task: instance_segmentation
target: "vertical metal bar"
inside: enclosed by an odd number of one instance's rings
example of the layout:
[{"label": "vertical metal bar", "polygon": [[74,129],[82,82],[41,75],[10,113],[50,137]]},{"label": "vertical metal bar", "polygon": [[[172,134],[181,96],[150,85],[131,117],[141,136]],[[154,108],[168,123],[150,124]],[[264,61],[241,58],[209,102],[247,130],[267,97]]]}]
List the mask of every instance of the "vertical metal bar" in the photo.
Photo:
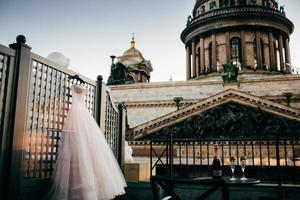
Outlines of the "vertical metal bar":
[{"label": "vertical metal bar", "polygon": [[101,125],[101,112],[105,112],[101,110],[102,106],[101,108],[102,98],[102,84],[103,78],[100,74],[97,78],[96,87],[96,98],[95,119],[99,126]]},{"label": "vertical metal bar", "polygon": [[252,139],[251,143],[252,155],[252,166],[255,166],[255,159],[254,146],[254,142]]},{"label": "vertical metal bar", "polygon": [[166,153],[166,162],[165,167],[167,171],[167,176],[170,176],[170,172],[168,167],[169,165],[169,150],[168,152],[169,146],[169,142],[167,141],[165,142],[166,148],[165,147]]},{"label": "vertical metal bar", "polygon": [[292,144],[292,149],[293,161],[293,165],[295,168],[296,164],[296,160],[294,159],[296,159],[295,155],[295,151],[294,140],[291,140]]},{"label": "vertical metal bar", "polygon": [[210,167],[209,160],[209,141],[206,141],[207,145],[207,168],[208,176],[210,176],[210,171],[209,168],[210,170],[209,165]]},{"label": "vertical metal bar", "polygon": [[170,135],[170,139],[169,144],[170,142],[169,150],[170,150],[169,154],[170,158],[170,164],[169,162],[170,166],[169,164],[170,170],[169,168],[170,172],[170,175],[172,178],[173,174],[173,143],[172,132]]},{"label": "vertical metal bar", "polygon": [[[224,141],[222,139],[222,165],[223,167],[224,165]],[[223,170],[224,168],[224,167],[221,169]],[[224,173],[223,172],[223,174],[224,174]]]},{"label": "vertical metal bar", "polygon": [[259,179],[262,179],[262,173],[263,175],[262,170],[263,169],[262,162],[262,153],[261,140],[259,140],[259,145],[260,159],[260,176],[261,178]]},{"label": "vertical metal bar", "polygon": [[193,141],[193,175],[195,178],[195,166],[196,168],[195,164],[196,166],[195,159],[196,161],[195,152],[195,141]]},{"label": "vertical metal bar", "polygon": [[188,175],[189,170],[188,159],[188,142],[187,140],[185,146],[186,144],[186,174]]},{"label": "vertical metal bar", "polygon": [[200,141],[200,164],[202,168],[203,164],[202,159],[203,161],[202,152],[202,141]]},{"label": "vertical metal bar", "polygon": [[278,184],[280,188],[281,184],[281,180],[280,165],[280,154],[279,149],[280,151],[279,146],[279,141],[280,140],[276,139],[276,156],[277,166],[278,180]]},{"label": "vertical metal bar", "polygon": [[154,176],[153,175],[153,171],[152,173],[154,167],[152,163],[153,162],[152,159],[152,150],[153,152],[152,139],[150,142],[150,177]]},{"label": "vertical metal bar", "polygon": [[182,159],[181,161],[182,157],[182,153],[181,140],[179,143],[179,176],[182,176]]},{"label": "vertical metal bar", "polygon": [[[248,157],[247,156],[246,147],[246,141],[244,139],[243,144],[244,152],[244,156]],[[248,159],[249,158],[247,158],[247,159]]]},{"label": "vertical metal bar", "polygon": [[268,139],[267,143],[267,147],[268,161],[268,166],[270,166],[270,150],[269,147],[270,149],[269,145],[270,147],[269,141]]},{"label": "vertical metal bar", "polygon": [[236,152],[237,156],[237,164],[239,165],[240,160],[239,155],[239,141],[236,140],[235,143],[236,141],[236,148],[237,154]]},{"label": "vertical metal bar", "polygon": [[284,141],[284,148],[285,162],[285,163],[286,168],[288,164],[287,161],[287,142],[285,138]]},{"label": "vertical metal bar", "polygon": [[117,119],[119,122],[119,139],[118,144],[119,152],[118,159],[121,170],[124,171],[124,158],[125,154],[124,149],[125,151],[125,133],[126,129],[125,114],[125,107],[124,103],[120,103],[118,107],[119,113],[118,111],[119,117],[119,119]]},{"label": "vertical metal bar", "polygon": [[[231,152],[231,141],[229,141],[229,156],[233,156]],[[237,159],[238,159],[238,158],[237,157]]]}]

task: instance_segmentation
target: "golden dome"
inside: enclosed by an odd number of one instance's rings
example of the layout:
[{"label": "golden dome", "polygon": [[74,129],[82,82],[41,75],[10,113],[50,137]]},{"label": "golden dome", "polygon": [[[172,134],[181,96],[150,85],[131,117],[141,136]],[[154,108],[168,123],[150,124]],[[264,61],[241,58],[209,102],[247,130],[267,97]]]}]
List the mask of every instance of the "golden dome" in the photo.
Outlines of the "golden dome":
[{"label": "golden dome", "polygon": [[135,41],[133,36],[132,38],[131,45],[130,49],[126,50],[123,54],[123,56],[138,57],[144,58],[143,57],[143,56],[141,52],[135,48]]}]

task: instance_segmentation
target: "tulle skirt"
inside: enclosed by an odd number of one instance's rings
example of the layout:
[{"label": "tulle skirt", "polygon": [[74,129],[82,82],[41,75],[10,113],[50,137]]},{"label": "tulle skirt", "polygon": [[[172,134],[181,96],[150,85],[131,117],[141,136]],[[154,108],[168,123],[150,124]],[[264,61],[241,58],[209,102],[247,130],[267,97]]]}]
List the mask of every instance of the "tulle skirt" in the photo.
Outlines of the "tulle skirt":
[{"label": "tulle skirt", "polygon": [[95,121],[81,102],[74,102],[69,112],[63,127],[62,137],[59,144],[58,156],[55,169],[53,173],[50,190],[44,199],[67,200],[108,200],[125,193],[124,188],[126,184],[125,180],[113,153],[108,145],[102,132]]}]

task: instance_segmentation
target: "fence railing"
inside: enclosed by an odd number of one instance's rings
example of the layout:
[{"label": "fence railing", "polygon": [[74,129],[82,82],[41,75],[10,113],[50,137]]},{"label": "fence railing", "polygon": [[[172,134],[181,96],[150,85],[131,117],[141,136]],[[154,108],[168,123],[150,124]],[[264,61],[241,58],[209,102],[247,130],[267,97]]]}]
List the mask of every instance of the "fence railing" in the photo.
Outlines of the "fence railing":
[{"label": "fence railing", "polygon": [[[300,139],[255,139],[233,140],[171,140],[152,140],[150,143],[150,158],[151,174],[185,177],[212,176],[210,168],[212,164],[214,153],[214,144],[219,144],[219,155],[223,168],[223,174],[226,176],[231,176],[229,157],[233,156],[237,158],[237,165],[239,165],[239,158],[242,156],[246,156],[247,160],[246,175],[250,177],[257,178],[265,182],[288,183],[300,183]],[[240,167],[236,167],[237,176],[241,176],[241,171]]]},{"label": "fence railing", "polygon": [[[71,84],[76,84],[76,80],[70,80],[68,76],[72,76],[76,73],[38,55],[31,52],[31,48],[25,44],[25,36],[17,36],[17,43],[10,45],[10,48],[0,45],[0,143],[1,147],[0,158],[0,196],[8,199],[27,198],[27,197],[40,199],[46,188],[48,181],[52,174],[56,159],[64,120],[72,103],[72,92],[70,88]],[[84,80],[84,87],[89,90],[85,98],[86,106],[99,125],[121,166],[123,166],[123,149],[124,141],[118,141],[124,139],[125,123],[124,106],[115,107],[110,96],[110,92],[102,80],[100,75],[96,82],[80,75],[80,78]]]}]

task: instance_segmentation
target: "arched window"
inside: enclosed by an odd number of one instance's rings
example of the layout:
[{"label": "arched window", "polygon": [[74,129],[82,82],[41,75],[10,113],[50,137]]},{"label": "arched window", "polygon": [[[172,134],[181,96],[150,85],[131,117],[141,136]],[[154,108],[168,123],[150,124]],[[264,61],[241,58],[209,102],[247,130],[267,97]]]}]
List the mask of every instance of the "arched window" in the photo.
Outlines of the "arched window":
[{"label": "arched window", "polygon": [[231,60],[232,64],[233,64],[240,68],[241,64],[241,41],[239,37],[233,37],[230,42],[231,50]]}]

